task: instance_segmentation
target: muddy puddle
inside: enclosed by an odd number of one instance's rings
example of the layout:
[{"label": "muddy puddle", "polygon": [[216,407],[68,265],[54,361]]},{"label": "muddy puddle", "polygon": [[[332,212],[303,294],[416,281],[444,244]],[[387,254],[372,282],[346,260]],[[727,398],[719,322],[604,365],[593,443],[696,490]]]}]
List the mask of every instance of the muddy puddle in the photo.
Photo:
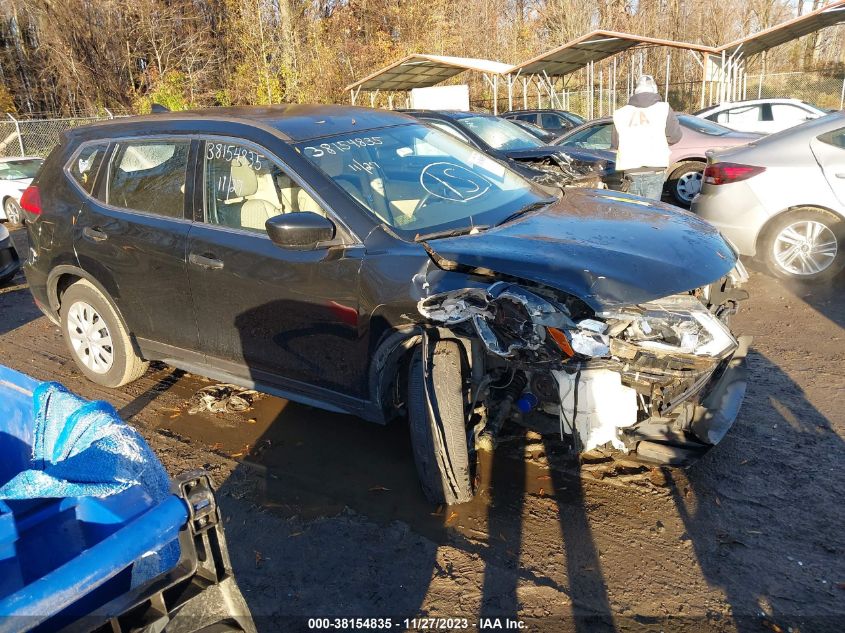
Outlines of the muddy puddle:
[{"label": "muddy puddle", "polygon": [[[582,495],[577,464],[557,442],[512,427],[512,437],[493,452],[480,452],[475,466],[476,497],[469,503],[447,507],[435,507],[426,500],[417,481],[407,426],[400,421],[383,427],[349,415],[332,413],[263,394],[248,411],[237,413],[188,413],[188,403],[198,390],[213,383],[203,378],[187,375],[173,376],[172,370],[164,370],[158,384],[184,403],[158,424],[159,432],[177,436],[241,461],[240,474],[259,480],[258,502],[271,511],[308,519],[336,515],[348,508],[378,522],[404,521],[416,532],[440,543],[459,538],[471,540],[487,540],[491,514],[506,510],[508,504],[519,504],[525,496],[554,497],[562,505]],[[547,458],[556,466],[549,469]]]}]

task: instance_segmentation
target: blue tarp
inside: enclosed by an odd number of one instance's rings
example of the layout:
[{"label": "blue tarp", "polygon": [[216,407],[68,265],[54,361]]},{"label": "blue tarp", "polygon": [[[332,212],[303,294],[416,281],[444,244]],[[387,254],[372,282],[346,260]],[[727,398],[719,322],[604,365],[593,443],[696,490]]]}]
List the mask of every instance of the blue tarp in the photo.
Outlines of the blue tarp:
[{"label": "blue tarp", "polygon": [[0,488],[0,499],[7,500],[93,496],[104,497],[118,493],[136,485],[143,487],[155,502],[161,502],[169,493],[169,478],[150,448],[136,430],[124,423],[110,404],[100,401],[89,402],[71,393],[59,383],[47,382],[39,385],[33,393],[35,417],[30,468],[18,474]]}]

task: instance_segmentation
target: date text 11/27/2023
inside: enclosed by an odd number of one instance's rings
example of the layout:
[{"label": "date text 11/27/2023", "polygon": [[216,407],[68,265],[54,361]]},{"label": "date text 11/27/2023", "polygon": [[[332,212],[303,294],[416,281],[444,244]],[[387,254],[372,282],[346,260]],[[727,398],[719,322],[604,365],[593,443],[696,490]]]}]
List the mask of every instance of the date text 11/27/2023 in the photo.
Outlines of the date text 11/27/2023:
[{"label": "date text 11/27/2023", "polygon": [[390,618],[308,618],[308,629],[316,630],[390,630],[396,627],[406,630],[419,631],[450,631],[472,629],[483,631],[502,630],[523,630],[527,628],[526,623],[518,619],[493,617],[489,618],[480,618],[476,621],[465,618],[450,618],[419,617],[415,618],[394,619]]}]

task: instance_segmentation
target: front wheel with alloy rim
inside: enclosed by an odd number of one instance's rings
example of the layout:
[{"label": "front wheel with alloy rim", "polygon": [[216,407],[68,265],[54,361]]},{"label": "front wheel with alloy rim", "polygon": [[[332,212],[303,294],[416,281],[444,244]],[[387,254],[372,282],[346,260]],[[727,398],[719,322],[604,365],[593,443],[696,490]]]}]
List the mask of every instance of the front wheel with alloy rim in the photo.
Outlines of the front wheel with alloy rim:
[{"label": "front wheel with alloy rim", "polygon": [[63,295],[60,310],[62,331],[69,350],[80,371],[91,381],[107,387],[118,387],[137,379],[145,373],[149,364],[138,356],[122,322],[109,301],[93,284],[83,279],[72,284]]},{"label": "front wheel with alloy rim", "polygon": [[675,202],[679,205],[685,208],[689,208],[693,199],[701,190],[703,174],[706,164],[700,161],[688,161],[682,163],[672,171],[667,181],[667,186]]},{"label": "front wheel with alloy rim", "polygon": [[774,222],[767,232],[763,245],[763,253],[769,270],[778,277],[811,282],[829,280],[845,268],[845,244],[842,239],[845,234],[845,223],[842,218],[826,210],[813,208],[802,208],[786,214]]},{"label": "front wheel with alloy rim", "polygon": [[7,221],[10,226],[19,226],[22,222],[22,210],[18,202],[12,198],[7,198],[3,205],[5,216]]}]

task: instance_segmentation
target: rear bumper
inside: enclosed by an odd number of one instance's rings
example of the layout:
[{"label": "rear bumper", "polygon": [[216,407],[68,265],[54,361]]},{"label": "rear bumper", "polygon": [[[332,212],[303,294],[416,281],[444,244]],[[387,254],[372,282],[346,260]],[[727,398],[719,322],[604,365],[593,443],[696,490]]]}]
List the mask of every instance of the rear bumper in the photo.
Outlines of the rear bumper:
[{"label": "rear bumper", "polygon": [[736,420],[747,389],[747,367],[746,358],[752,337],[742,335],[738,340],[738,346],[731,357],[722,363],[711,378],[710,384],[706,386],[698,403],[681,409],[678,417],[672,420],[646,420],[624,431],[630,442],[636,444],[635,452],[639,458],[646,461],[674,465],[689,465],[722,440]]},{"label": "rear bumper", "polygon": [[760,232],[770,216],[758,198],[745,181],[736,183],[716,186],[705,184],[701,192],[694,198],[690,210],[715,226],[738,250],[741,255],[752,256],[756,255],[757,241]]}]

